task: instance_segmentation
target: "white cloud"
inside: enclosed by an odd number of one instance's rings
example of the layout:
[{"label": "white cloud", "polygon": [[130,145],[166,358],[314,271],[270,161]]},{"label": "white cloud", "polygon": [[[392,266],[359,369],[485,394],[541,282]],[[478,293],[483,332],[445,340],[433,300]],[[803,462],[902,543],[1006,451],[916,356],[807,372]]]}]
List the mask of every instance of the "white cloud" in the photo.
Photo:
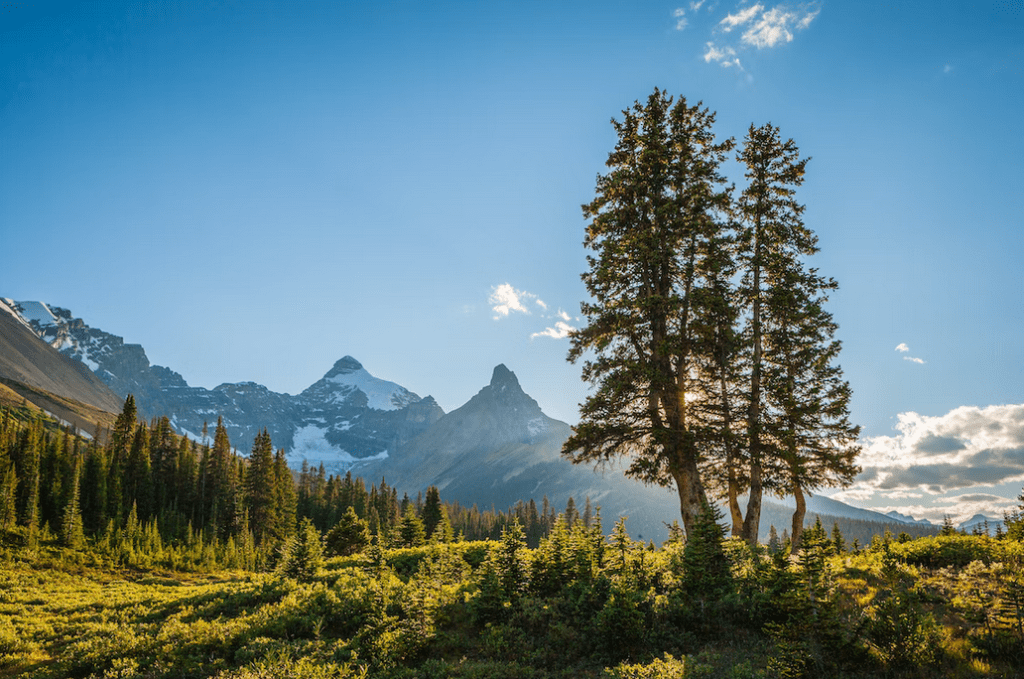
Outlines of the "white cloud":
[{"label": "white cloud", "polygon": [[715,46],[713,42],[707,42],[704,56],[704,60],[708,63],[714,61],[720,63],[725,63],[736,55],[735,50],[730,47],[720,49]]},{"label": "white cloud", "polygon": [[528,309],[522,302],[532,300],[540,301],[535,294],[515,289],[510,284],[506,283],[492,288],[492,292],[488,299],[488,303],[492,305],[495,321],[507,316],[514,311],[526,314],[530,313]]},{"label": "white cloud", "polygon": [[673,11],[673,17],[677,19],[677,21],[675,29],[679,31],[685,29],[688,24],[688,21],[685,17],[685,9],[681,8],[678,8]]},{"label": "white cloud", "polygon": [[689,6],[691,10],[695,12],[699,10],[706,0],[698,0],[690,2]]},{"label": "white cloud", "polygon": [[869,438],[862,442],[863,450],[858,462],[863,468],[852,487],[842,492],[852,498],[870,496],[897,499],[911,492],[920,492],[932,496],[975,489],[991,488],[999,484],[1024,482],[1024,404],[985,407],[963,406],[941,416],[930,417],[911,412],[899,414],[896,435]]},{"label": "white cloud", "polygon": [[816,17],[820,12],[820,7],[812,12],[808,12],[801,18],[797,22],[796,26],[798,30],[803,30],[809,27],[811,23]]},{"label": "white cloud", "polygon": [[535,301],[536,304],[542,308],[542,309],[547,310],[548,307],[546,303],[542,300],[538,298]]},{"label": "white cloud", "polygon": [[805,9],[793,11],[784,8],[780,5],[762,14],[758,20],[744,32],[742,39],[744,43],[758,48],[773,47],[782,42],[791,42],[794,38],[792,30],[805,30],[821,10],[812,11]]},{"label": "white cloud", "polygon": [[[906,353],[910,351],[909,346],[905,343],[901,343],[895,347],[895,351],[902,353]],[[923,364],[927,363],[922,359],[917,357],[907,356],[902,357],[904,360],[919,364]]]},{"label": "white cloud", "polygon": [[562,321],[557,321],[554,327],[547,327],[544,331],[531,334],[531,339],[538,337],[549,337],[555,339],[563,339],[567,337],[570,332],[577,329]]},{"label": "white cloud", "polygon": [[[714,31],[725,44],[720,46],[708,41],[703,56],[706,63],[714,62],[725,68],[734,68],[740,72],[746,73],[748,81],[752,81],[752,77],[745,69],[738,55],[738,50],[753,48],[759,49],[770,48],[793,41],[795,33],[808,28],[820,12],[820,2],[807,2],[799,4],[780,4],[768,9],[761,3],[739,7],[716,24]],[[737,28],[742,29],[742,34],[736,38],[721,35],[731,33]],[[714,9],[712,4],[708,9]]]},{"label": "white cloud", "polygon": [[765,8],[762,4],[757,4],[740,11],[735,14],[730,14],[720,21],[719,24],[724,32],[728,32],[737,26],[742,25],[750,21]]},{"label": "white cloud", "polygon": [[571,318],[569,314],[560,309],[559,310],[557,315],[563,320],[567,322],[571,320]]}]

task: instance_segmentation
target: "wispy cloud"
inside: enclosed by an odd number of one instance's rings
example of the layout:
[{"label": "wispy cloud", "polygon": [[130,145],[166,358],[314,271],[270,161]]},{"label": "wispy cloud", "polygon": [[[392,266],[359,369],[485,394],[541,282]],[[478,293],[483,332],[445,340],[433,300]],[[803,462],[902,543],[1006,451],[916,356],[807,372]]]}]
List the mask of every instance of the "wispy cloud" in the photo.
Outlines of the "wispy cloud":
[{"label": "wispy cloud", "polygon": [[[925,360],[917,357],[909,356],[903,356],[903,359],[917,364],[926,364]],[[909,346],[905,343],[900,343],[894,350],[901,353],[908,353],[910,350]]]},{"label": "wispy cloud", "polygon": [[735,67],[742,72],[743,68],[742,65],[734,49],[730,47],[720,48],[716,47],[711,41],[706,44],[706,50],[704,56],[704,60],[708,63],[713,61],[718,63],[723,67]]},{"label": "wispy cloud", "polygon": [[493,288],[488,300],[494,314],[493,319],[498,320],[515,312],[529,314],[530,312],[524,302],[534,301],[546,309],[546,305],[534,294],[516,289],[508,283],[504,283]]},{"label": "wispy cloud", "polygon": [[[738,50],[753,48],[760,50],[770,48],[793,41],[796,33],[808,28],[820,12],[820,3],[780,4],[767,9],[765,5],[759,3],[745,7],[741,5],[714,24],[712,34],[723,40],[725,44],[719,45],[712,41],[707,41],[703,57],[706,63],[717,63],[724,67],[734,67],[745,72],[738,55]],[[742,31],[738,37],[731,35],[735,31]]]},{"label": "wispy cloud", "polygon": [[738,26],[745,24],[750,21],[764,9],[764,5],[757,4],[739,11],[735,14],[730,14],[720,21],[719,24],[724,32],[728,32]]},{"label": "wispy cloud", "polygon": [[563,310],[559,309],[557,314],[559,318],[567,322],[571,320],[571,319],[570,315]]},{"label": "wispy cloud", "polygon": [[782,42],[791,42],[794,38],[793,31],[806,29],[821,10],[810,11],[806,10],[791,11],[779,6],[763,13],[743,34],[742,41],[759,49],[773,47]]},{"label": "wispy cloud", "polygon": [[696,12],[704,5],[706,0],[699,0],[690,2],[689,6],[692,12]]},{"label": "wispy cloud", "polygon": [[557,321],[554,325],[554,327],[547,327],[544,331],[531,334],[531,339],[538,337],[549,337],[553,339],[563,339],[568,337],[569,333],[577,329],[562,321]]},{"label": "wispy cloud", "polygon": [[676,26],[676,30],[680,31],[686,28],[688,21],[685,17],[685,9],[681,8],[676,8],[673,13],[673,17],[677,20]]}]

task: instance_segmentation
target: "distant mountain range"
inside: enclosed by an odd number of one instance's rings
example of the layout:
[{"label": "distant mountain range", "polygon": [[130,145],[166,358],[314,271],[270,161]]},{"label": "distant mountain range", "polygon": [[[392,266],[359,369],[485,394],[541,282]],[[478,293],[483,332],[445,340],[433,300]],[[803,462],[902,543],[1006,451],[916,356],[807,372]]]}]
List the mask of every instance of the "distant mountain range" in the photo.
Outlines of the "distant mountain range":
[{"label": "distant mountain range", "polygon": [[[66,309],[41,303],[0,299],[0,380],[75,399],[96,410],[117,414],[127,394],[133,394],[142,416],[167,416],[178,433],[197,439],[221,417],[234,446],[244,454],[259,431],[267,428],[276,447],[285,449],[294,468],[304,460],[331,473],[350,471],[371,481],[382,479],[410,495],[436,484],[445,499],[504,510],[521,500],[546,498],[559,510],[573,496],[581,510],[586,498],[600,507],[607,528],[617,516],[628,515],[631,534],[658,541],[668,536],[666,523],[679,518],[679,503],[674,491],[646,486],[625,478],[615,465],[601,472],[568,463],[561,455],[561,447],[572,431],[568,424],[544,415],[537,402],[523,391],[514,373],[503,365],[495,367],[489,383],[465,405],[446,414],[430,396],[421,397],[395,383],[375,378],[352,356],[341,357],[321,379],[297,395],[277,393],[253,382],[223,384],[211,390],[191,386],[173,369],[151,364],[142,346],[90,326]],[[910,517],[884,515],[816,495],[807,503],[810,514],[897,525]],[[780,531],[789,524],[789,510],[782,505],[770,505],[762,516],[762,538],[766,538],[771,523]]]}]

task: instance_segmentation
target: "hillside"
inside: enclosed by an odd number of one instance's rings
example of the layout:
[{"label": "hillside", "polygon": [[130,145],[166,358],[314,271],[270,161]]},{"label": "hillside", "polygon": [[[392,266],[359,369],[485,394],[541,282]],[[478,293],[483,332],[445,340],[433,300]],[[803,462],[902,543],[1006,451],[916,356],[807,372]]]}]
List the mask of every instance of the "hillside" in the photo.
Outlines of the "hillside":
[{"label": "hillside", "polygon": [[9,300],[0,299],[0,382],[23,399],[83,430],[92,431],[97,423],[105,425],[111,423],[114,415],[121,410],[124,401],[81,362],[65,356],[45,342],[41,341],[13,310]]}]

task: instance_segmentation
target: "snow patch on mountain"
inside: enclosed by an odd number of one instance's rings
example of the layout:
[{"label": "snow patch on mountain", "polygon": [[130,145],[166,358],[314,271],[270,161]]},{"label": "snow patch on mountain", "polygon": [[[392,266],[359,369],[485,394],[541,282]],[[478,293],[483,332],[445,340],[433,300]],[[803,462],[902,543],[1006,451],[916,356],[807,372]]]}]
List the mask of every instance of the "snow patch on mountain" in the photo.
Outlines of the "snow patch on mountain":
[{"label": "snow patch on mountain", "polygon": [[16,307],[24,319],[30,323],[34,321],[41,327],[54,326],[58,324],[58,320],[56,316],[45,303],[39,302],[30,301],[16,303]]},{"label": "snow patch on mountain", "polygon": [[0,298],[0,310],[9,314],[19,323],[35,334],[35,331],[18,311],[18,304],[13,299],[7,298]]},{"label": "snow patch on mountain", "polygon": [[321,427],[311,424],[296,428],[293,435],[293,444],[288,456],[296,460],[309,460],[323,463],[326,470],[336,472],[343,472],[352,468],[356,463],[386,459],[388,455],[387,449],[375,455],[363,458],[356,458],[342,448],[332,444],[326,439],[327,427]]},{"label": "snow patch on mountain", "polygon": [[401,409],[420,399],[398,384],[377,378],[368,373],[363,367],[349,372],[342,372],[326,379],[330,382],[341,387],[332,399],[337,403],[346,400],[353,390],[357,389],[367,397],[367,405],[375,410],[388,411]]},{"label": "snow patch on mountain", "polygon": [[543,432],[548,430],[549,427],[545,417],[537,417],[528,421],[527,425],[530,436],[535,436]]}]

